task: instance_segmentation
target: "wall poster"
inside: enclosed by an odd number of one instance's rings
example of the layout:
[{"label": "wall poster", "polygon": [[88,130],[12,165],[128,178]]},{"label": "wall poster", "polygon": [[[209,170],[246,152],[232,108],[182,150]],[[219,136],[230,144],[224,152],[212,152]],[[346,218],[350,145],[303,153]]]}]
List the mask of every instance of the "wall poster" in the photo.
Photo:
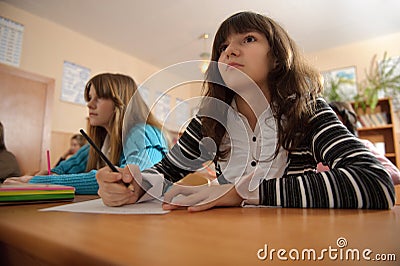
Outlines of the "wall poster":
[{"label": "wall poster", "polygon": [[91,75],[91,69],[87,68],[68,61],[64,61],[62,83],[61,93],[60,100],[64,101],[83,105],[87,105],[84,98],[84,94],[85,86],[89,79]]}]

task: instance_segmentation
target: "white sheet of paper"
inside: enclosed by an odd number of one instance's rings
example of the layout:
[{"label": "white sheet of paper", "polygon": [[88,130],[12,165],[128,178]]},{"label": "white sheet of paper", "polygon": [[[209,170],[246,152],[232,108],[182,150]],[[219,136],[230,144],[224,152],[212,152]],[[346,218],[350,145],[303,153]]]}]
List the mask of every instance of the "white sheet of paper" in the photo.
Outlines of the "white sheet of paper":
[{"label": "white sheet of paper", "polygon": [[41,211],[62,211],[69,212],[92,213],[117,214],[165,214],[170,212],[162,209],[162,204],[160,201],[156,200],[149,201],[117,207],[109,207],[103,204],[102,199],[96,199],[87,201],[57,206],[38,210]]}]

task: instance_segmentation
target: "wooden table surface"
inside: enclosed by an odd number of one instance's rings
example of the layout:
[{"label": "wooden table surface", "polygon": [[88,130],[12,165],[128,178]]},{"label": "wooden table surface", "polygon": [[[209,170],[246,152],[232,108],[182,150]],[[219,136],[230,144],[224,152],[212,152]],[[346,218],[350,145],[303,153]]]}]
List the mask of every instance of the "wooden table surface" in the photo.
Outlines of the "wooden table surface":
[{"label": "wooden table surface", "polygon": [[[264,265],[292,263],[296,265],[314,264],[319,265],[400,265],[400,206],[385,211],[367,210],[297,209],[269,208],[220,208],[198,213],[189,213],[183,209],[163,215],[122,215],[57,212],[41,212],[37,210],[66,203],[48,203],[11,206],[0,206],[0,265],[34,265],[41,264],[86,265]],[[312,261],[307,258],[307,251],[303,261],[293,260],[297,249],[301,260],[301,253],[312,248],[321,260]],[[340,252],[345,253],[356,248],[361,256],[360,260],[351,260],[340,259]],[[366,248],[372,251],[366,254],[373,260],[377,254],[393,261],[365,261],[362,257],[362,253]],[[77,196],[76,201],[91,199],[94,197]],[[347,242],[346,246],[338,246],[337,240],[342,237],[340,244]],[[258,259],[266,255],[263,249],[267,246],[267,257],[263,260]],[[289,261],[284,261],[278,258],[279,249],[282,258],[286,257]],[[323,249],[331,250],[331,259],[328,252]],[[336,253],[337,259],[333,259]]]}]

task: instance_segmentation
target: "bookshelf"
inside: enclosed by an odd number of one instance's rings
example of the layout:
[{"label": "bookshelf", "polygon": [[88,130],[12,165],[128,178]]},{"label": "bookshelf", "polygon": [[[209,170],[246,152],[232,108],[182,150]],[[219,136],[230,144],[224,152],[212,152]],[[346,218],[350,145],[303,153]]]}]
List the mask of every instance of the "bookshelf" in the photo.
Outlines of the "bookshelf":
[{"label": "bookshelf", "polygon": [[396,131],[399,125],[397,125],[398,119],[393,111],[391,98],[383,98],[378,101],[377,107],[372,111],[368,106],[365,111],[360,106],[355,110],[358,116],[358,119],[361,125],[358,129],[359,138],[368,140],[375,144],[378,143],[384,143],[385,156],[394,164],[399,168],[400,166],[400,146]]}]

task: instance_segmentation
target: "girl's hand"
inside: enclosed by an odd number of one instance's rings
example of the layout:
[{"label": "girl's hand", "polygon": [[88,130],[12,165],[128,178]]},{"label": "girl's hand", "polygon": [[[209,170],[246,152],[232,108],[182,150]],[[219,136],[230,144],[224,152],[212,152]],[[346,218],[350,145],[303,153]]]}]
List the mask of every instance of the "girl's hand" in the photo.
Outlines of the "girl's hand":
[{"label": "girl's hand", "polygon": [[[105,167],[101,169],[97,172],[96,177],[99,187],[98,194],[102,199],[104,204],[108,206],[119,206],[127,204],[131,204],[137,202],[144,193],[144,191],[138,184],[135,179],[141,178],[140,171],[135,171],[135,175],[137,174],[134,179],[128,166],[120,170],[119,168],[120,172],[112,172],[109,167]],[[123,182],[131,184],[127,188]],[[131,168],[137,167],[132,165]]]},{"label": "girl's hand", "polygon": [[174,184],[172,188],[167,192],[165,193],[164,200],[163,208],[166,210],[172,210],[180,208],[183,206],[187,206],[188,211],[201,211],[209,209],[218,206],[240,206],[243,199],[240,197],[235,188],[232,184],[221,185],[203,186],[193,187]]},{"label": "girl's hand", "polygon": [[6,179],[3,183],[6,184],[24,184],[29,182],[29,180],[33,178],[33,176],[29,176],[25,175],[27,176],[15,177],[10,177]]}]

